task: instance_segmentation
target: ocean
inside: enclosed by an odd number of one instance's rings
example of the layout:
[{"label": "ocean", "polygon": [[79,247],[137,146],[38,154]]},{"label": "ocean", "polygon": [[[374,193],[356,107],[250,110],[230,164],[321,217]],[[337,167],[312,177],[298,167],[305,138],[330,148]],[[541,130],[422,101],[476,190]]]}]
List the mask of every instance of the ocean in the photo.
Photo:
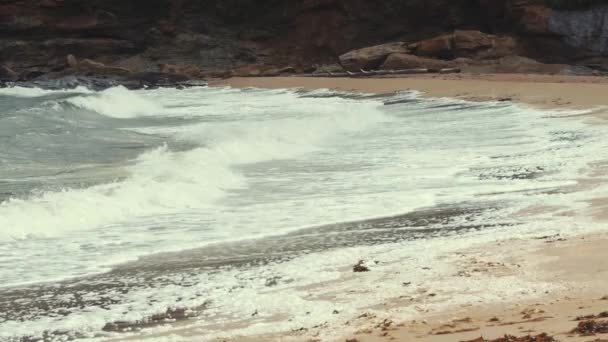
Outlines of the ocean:
[{"label": "ocean", "polygon": [[[82,88],[59,91],[15,87],[0,89],[0,338],[8,341],[86,339],[104,340],[124,336],[189,339],[195,331],[199,339],[294,330],[343,321],[363,310],[408,293],[402,283],[432,284],[438,291],[437,303],[447,305],[468,299],[449,296],[449,290],[481,285],[502,287],[506,297],[532,285],[517,277],[469,281],[455,278],[447,259],[462,248],[495,240],[551,234],[576,234],[597,229],[592,221],[579,218],[590,208],[585,200],[606,192],[600,185],[582,189],[578,185],[593,164],[604,160],[608,142],[602,129],[593,123],[588,111],[537,110],[508,102],[472,102],[442,98],[423,98],[419,93],[355,94],[323,90],[312,91],[217,88],[161,89],[132,91],[119,87],[97,92]],[[355,277],[351,269],[361,259],[372,271]],[[165,313],[163,320],[151,317]]]}]

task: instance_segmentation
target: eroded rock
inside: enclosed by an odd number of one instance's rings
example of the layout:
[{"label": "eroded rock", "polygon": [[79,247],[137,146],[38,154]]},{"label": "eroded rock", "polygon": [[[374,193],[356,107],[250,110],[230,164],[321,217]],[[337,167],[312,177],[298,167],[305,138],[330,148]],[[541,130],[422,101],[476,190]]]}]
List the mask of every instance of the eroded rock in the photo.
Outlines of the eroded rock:
[{"label": "eroded rock", "polygon": [[339,59],[342,66],[349,71],[372,70],[378,69],[384,62],[389,55],[396,53],[408,53],[409,50],[406,44],[402,42],[396,42],[394,43],[390,43],[368,47],[351,51],[340,56]]},{"label": "eroded rock", "polygon": [[447,61],[435,59],[421,57],[409,54],[395,53],[388,56],[386,60],[380,69],[389,70],[414,69],[415,68],[440,69],[449,68],[453,67],[454,64]]},{"label": "eroded rock", "polygon": [[452,34],[448,34],[446,35],[442,35],[410,45],[410,47],[416,55],[426,57],[438,58],[445,59],[450,59],[454,57],[454,38]]},{"label": "eroded rock", "polygon": [[517,54],[517,42],[511,37],[498,36],[484,33],[477,31],[462,31],[458,30],[454,32],[453,39],[454,55],[458,57],[478,59],[494,59]]}]

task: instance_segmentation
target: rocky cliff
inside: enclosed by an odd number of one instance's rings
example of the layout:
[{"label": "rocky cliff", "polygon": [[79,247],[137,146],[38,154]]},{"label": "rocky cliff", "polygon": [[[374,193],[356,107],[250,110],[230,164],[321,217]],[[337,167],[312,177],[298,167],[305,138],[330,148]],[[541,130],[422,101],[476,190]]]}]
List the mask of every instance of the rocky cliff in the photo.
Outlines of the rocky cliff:
[{"label": "rocky cliff", "polygon": [[[89,72],[166,72],[201,77],[234,71],[245,74],[258,74],[286,67],[291,71],[308,72],[323,65],[339,63],[341,55],[353,50],[394,41],[407,46],[447,35],[452,43],[456,32],[479,32],[485,34],[464,38],[486,40],[466,43],[475,50],[486,43],[485,51],[494,49],[500,40],[500,53],[493,57],[500,58],[518,56],[544,63],[563,63],[591,66],[601,70],[606,64],[603,56],[608,53],[608,7],[600,4],[571,9],[556,9],[553,0],[265,0],[1,0],[0,6],[0,77],[29,79],[50,73]],[[446,54],[419,56],[449,62],[460,56],[448,50]],[[489,60],[487,55],[460,51],[461,56],[473,60]],[[374,67],[380,67],[391,54],[385,54]],[[412,50],[405,49],[401,54],[412,54]],[[67,55],[75,56],[71,63]]]}]

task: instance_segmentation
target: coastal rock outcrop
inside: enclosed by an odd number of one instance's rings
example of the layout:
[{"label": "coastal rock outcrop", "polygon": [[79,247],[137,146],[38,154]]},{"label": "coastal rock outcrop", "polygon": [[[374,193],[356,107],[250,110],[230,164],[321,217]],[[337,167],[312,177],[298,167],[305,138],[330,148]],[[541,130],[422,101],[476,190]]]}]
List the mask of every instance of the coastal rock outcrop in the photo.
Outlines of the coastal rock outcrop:
[{"label": "coastal rock outcrop", "polygon": [[202,72],[201,72],[200,68],[194,65],[182,65],[164,64],[160,64],[159,68],[161,73],[175,74],[182,75],[186,76],[190,78],[197,78],[201,77]]},{"label": "coastal rock outcrop", "polygon": [[410,54],[400,53],[393,53],[387,57],[384,63],[382,64],[381,69],[386,70],[417,69],[415,68],[438,69],[451,68],[455,64],[448,61],[421,57]]},{"label": "coastal rock outcrop", "polygon": [[608,5],[603,5],[583,10],[573,11],[554,11],[548,16],[544,18],[547,32],[561,36],[567,44],[577,48],[581,48],[604,55],[608,53],[608,24]]},{"label": "coastal rock outcrop", "polygon": [[546,64],[530,58],[514,55],[516,56],[507,56],[497,59],[475,60],[460,58],[452,61],[465,72],[478,73],[527,73],[550,74],[560,74],[566,72],[568,66],[563,64]]},{"label": "coastal rock outcrop", "polygon": [[78,60],[75,56],[70,54],[66,58],[66,63],[69,67],[74,69],[79,72],[84,73],[93,73],[97,75],[108,75],[127,76],[132,74],[132,71],[128,69],[120,67],[106,65],[103,63],[87,59]]},{"label": "coastal rock outcrop", "polygon": [[14,81],[18,79],[18,74],[13,70],[7,66],[5,65],[0,65],[0,81]]},{"label": "coastal rock outcrop", "polygon": [[454,38],[452,34],[446,34],[429,39],[409,45],[410,50],[416,55],[419,56],[436,58],[445,59],[452,59],[454,56]]},{"label": "coastal rock outcrop", "polygon": [[368,47],[351,51],[340,56],[339,58],[342,66],[349,71],[353,71],[377,69],[382,65],[389,55],[397,53],[404,54],[408,53],[409,49],[405,43],[401,42],[397,42],[393,43],[390,43]]},{"label": "coastal rock outcrop", "polygon": [[451,34],[447,34],[412,44],[409,46],[413,53],[419,56],[446,59],[462,58],[485,59],[499,58],[517,53],[517,44],[514,38],[505,36],[498,36],[477,31],[471,30],[463,31],[457,30]]},{"label": "coastal rock outcrop", "polygon": [[453,36],[454,41],[453,45],[454,51],[454,55],[458,57],[478,59],[494,59],[518,54],[518,47],[515,39],[507,36],[499,36],[483,33],[479,31],[464,31],[456,30]]},{"label": "coastal rock outcrop", "polygon": [[[479,0],[461,1],[439,0],[391,0],[379,1],[357,0],[308,0],[302,1],[280,0],[259,1],[249,0],[211,0],[202,2],[193,0],[4,0],[0,4],[0,65],[6,65],[23,79],[77,70],[66,63],[65,56],[71,54],[106,66],[128,69],[135,74],[161,71],[161,65],[181,66],[177,72],[188,77],[221,74],[249,65],[264,65],[275,74],[284,66],[291,66],[297,71],[312,72],[315,65],[331,65],[338,62],[349,71],[381,68],[391,54],[409,54],[424,58],[447,60],[466,58],[475,60],[500,59],[509,56],[520,56],[534,59],[546,64],[563,63],[608,68],[608,31],[604,27],[608,19],[608,5],[569,5],[564,7],[554,0]],[[102,67],[89,63],[90,70]],[[396,63],[397,57],[392,57],[391,63]],[[257,74],[252,68],[248,74]]]}]

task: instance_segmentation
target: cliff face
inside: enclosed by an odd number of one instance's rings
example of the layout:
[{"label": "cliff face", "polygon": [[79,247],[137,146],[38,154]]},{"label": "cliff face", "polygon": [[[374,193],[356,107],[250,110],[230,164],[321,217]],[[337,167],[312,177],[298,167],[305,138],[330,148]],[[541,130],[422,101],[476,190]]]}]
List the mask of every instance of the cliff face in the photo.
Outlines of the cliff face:
[{"label": "cliff face", "polygon": [[68,54],[138,71],[156,71],[160,64],[192,65],[204,70],[226,70],[247,64],[290,65],[299,70],[310,69],[313,64],[335,63],[339,55],[354,49],[392,41],[415,42],[458,29],[473,30],[512,36],[520,40],[524,55],[546,62],[563,62],[576,63],[591,57],[597,57],[608,51],[608,29],[604,28],[607,7],[597,7],[571,12],[552,10],[538,1],[513,0],[292,0],[51,0],[1,0],[0,5],[0,65],[6,65],[26,78],[66,68],[66,58]]}]

